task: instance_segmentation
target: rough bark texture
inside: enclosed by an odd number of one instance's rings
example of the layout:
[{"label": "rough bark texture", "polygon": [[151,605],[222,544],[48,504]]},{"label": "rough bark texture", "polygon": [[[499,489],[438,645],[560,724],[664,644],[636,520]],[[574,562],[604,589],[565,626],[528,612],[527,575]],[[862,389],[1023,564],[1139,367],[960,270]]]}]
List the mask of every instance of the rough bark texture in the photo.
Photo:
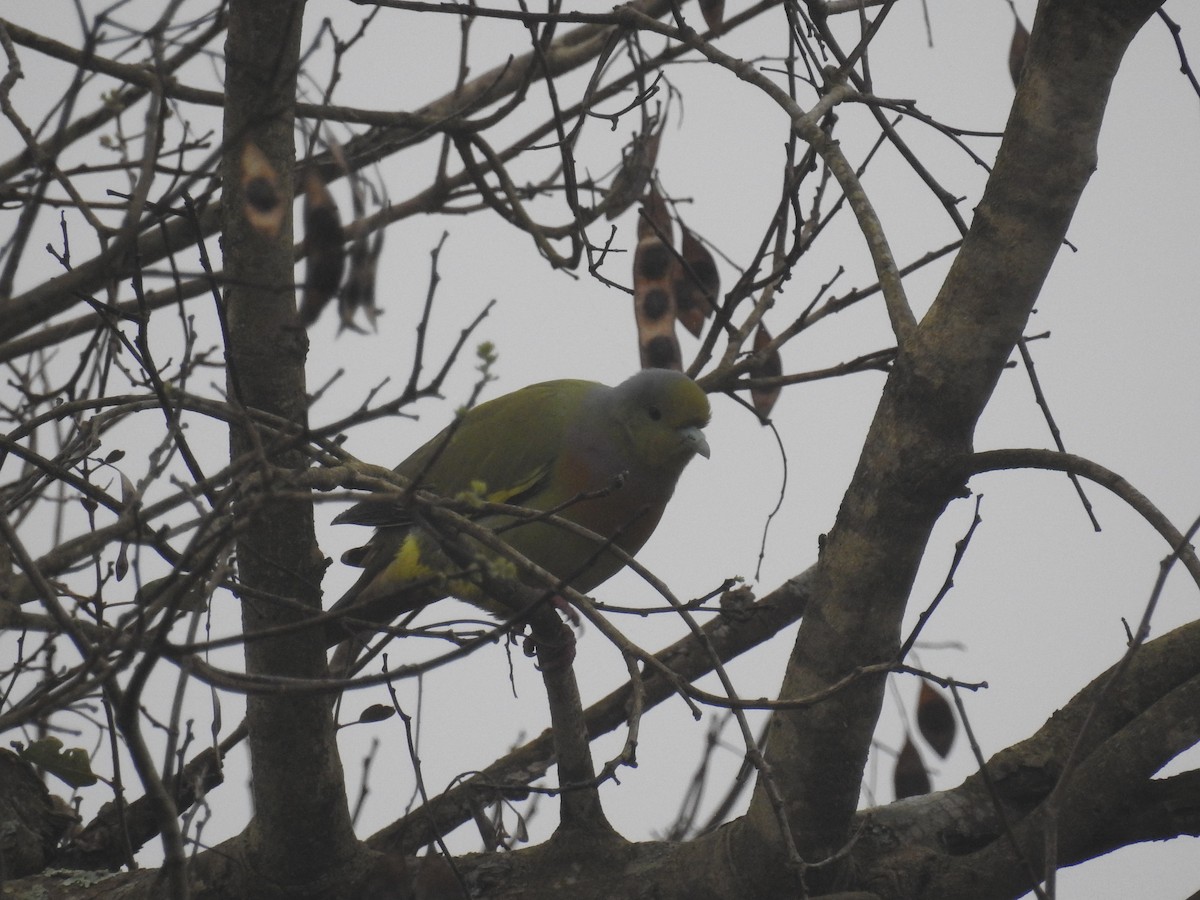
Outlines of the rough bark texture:
[{"label": "rough bark texture", "polygon": [[[1026,322],[1096,161],[1096,143],[1112,80],[1128,44],[1158,4],[1049,2],[1040,7],[1026,64],[994,170],[967,237],[933,307],[901,350],[871,427],[857,471],[821,557],[813,594],[781,692],[781,699],[802,697],[827,687],[863,666],[889,661],[898,647],[900,621],[930,530],[959,487],[952,462],[970,451],[974,427]],[[834,701],[780,714],[772,722],[768,751],[800,854],[807,863],[820,862],[846,842],[882,697],[883,678],[860,679]],[[777,871],[780,855],[776,813],[760,782],[740,845],[753,872]],[[776,865],[762,865],[764,852]]]},{"label": "rough bark texture", "polygon": [[[226,80],[223,250],[225,255],[229,393],[234,402],[304,425],[306,420],[304,364],[308,340],[296,317],[291,224],[292,171],[294,164],[293,115],[303,4],[290,0],[249,0],[232,4],[226,54]],[[247,847],[249,866],[262,878],[296,897],[318,891],[356,853],[328,698],[310,694],[250,695],[247,706],[255,814]],[[320,609],[322,562],[315,540],[311,502],[273,499],[236,509],[243,528],[237,549],[239,577],[249,591],[242,596],[244,629],[247,634],[285,625]],[[326,673],[325,645],[319,628],[246,643],[247,672],[319,678]],[[275,170],[285,223],[275,235],[252,227],[244,213],[243,146],[253,141]],[[231,455],[257,454],[263,462],[288,467],[307,467],[307,457],[280,444],[280,437],[235,427],[231,431]]]}]

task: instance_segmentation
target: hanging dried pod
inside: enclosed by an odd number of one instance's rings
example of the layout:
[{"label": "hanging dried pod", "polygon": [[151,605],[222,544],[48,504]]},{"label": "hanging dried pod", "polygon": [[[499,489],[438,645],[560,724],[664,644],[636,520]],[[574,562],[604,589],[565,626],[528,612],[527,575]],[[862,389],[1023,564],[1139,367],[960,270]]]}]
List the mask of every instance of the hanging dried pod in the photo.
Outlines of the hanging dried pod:
[{"label": "hanging dried pod", "polygon": [[657,368],[682,369],[681,353],[675,327],[677,315],[673,289],[675,259],[670,243],[672,227],[665,205],[656,190],[652,189],[643,207],[638,227],[639,240],[634,255],[633,281],[634,285],[634,307],[642,368]]},{"label": "hanging dried pod", "polygon": [[699,337],[707,319],[713,313],[720,288],[719,274],[714,259],[709,251],[686,227],[682,227],[681,255],[682,265],[677,259],[673,287],[679,321],[694,336]]},{"label": "hanging dried pod", "polygon": [[[781,386],[757,387],[751,389],[751,397],[755,410],[762,419],[766,419],[770,414],[781,392]],[[750,369],[749,374],[755,378],[779,377],[783,371],[781,358],[777,349],[769,352]],[[772,336],[760,321],[753,340],[753,349],[755,353],[761,353],[771,344]]]},{"label": "hanging dried pod", "polygon": [[916,719],[920,733],[926,742],[944,759],[948,754],[956,737],[957,723],[951,706],[945,696],[926,681],[922,681],[918,698]]},{"label": "hanging dried pod", "polygon": [[654,130],[654,119],[646,118],[643,132],[634,135],[629,145],[623,150],[621,166],[611,181],[608,193],[608,203],[605,214],[609,222],[622,214],[642,196],[654,170],[662,132],[661,128]]},{"label": "hanging dried pod", "polygon": [[306,327],[314,323],[327,303],[337,294],[345,267],[344,231],[336,202],[315,167],[305,171],[303,220],[306,265],[303,295],[300,310],[302,322]]},{"label": "hanging dried pod", "polygon": [[906,736],[905,742],[897,758],[893,775],[895,798],[900,799],[928,794],[932,788],[929,775],[911,738]]},{"label": "hanging dried pod", "polygon": [[364,329],[355,323],[358,311],[362,310],[372,331],[376,329],[377,318],[381,311],[375,304],[378,264],[384,241],[384,231],[379,229],[370,236],[362,235],[354,241],[350,250],[350,270],[339,297],[340,330],[348,329],[362,333]]},{"label": "hanging dried pod", "polygon": [[724,7],[725,5],[724,0],[699,0],[699,5],[706,24],[711,31],[715,32],[719,32],[723,22]]}]

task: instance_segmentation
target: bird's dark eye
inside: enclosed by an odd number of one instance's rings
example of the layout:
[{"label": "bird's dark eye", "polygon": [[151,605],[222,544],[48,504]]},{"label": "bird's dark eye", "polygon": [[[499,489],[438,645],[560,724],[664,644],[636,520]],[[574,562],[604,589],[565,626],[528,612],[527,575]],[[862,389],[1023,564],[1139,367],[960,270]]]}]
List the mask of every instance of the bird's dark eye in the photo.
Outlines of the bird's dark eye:
[{"label": "bird's dark eye", "polygon": [[657,406],[650,406],[648,409],[648,414],[653,421],[659,421],[662,417],[662,412]]}]

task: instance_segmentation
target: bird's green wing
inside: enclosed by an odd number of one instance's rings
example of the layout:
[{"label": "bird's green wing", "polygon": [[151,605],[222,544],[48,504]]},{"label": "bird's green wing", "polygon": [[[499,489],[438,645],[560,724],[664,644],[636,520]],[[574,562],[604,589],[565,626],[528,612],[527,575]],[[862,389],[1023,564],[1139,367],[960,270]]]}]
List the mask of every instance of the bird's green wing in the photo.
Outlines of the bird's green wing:
[{"label": "bird's green wing", "polygon": [[[563,445],[567,429],[589,393],[600,386],[583,380],[561,380],[532,385],[474,407],[401,463],[395,471],[417,482],[417,486],[451,498],[468,492],[489,501],[538,506],[537,497],[545,489]],[[398,503],[366,499],[340,514],[334,522],[386,527],[410,525],[410,516]]]}]

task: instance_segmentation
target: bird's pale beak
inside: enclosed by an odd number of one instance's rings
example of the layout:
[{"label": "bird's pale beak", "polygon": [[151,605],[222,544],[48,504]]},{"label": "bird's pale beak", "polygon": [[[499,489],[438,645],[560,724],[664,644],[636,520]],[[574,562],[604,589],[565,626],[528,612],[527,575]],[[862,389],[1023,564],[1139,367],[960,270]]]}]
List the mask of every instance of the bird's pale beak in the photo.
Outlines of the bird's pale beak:
[{"label": "bird's pale beak", "polygon": [[708,443],[701,429],[695,426],[689,426],[682,429],[680,433],[685,445],[690,448],[693,452],[706,458],[710,458],[711,451]]}]

